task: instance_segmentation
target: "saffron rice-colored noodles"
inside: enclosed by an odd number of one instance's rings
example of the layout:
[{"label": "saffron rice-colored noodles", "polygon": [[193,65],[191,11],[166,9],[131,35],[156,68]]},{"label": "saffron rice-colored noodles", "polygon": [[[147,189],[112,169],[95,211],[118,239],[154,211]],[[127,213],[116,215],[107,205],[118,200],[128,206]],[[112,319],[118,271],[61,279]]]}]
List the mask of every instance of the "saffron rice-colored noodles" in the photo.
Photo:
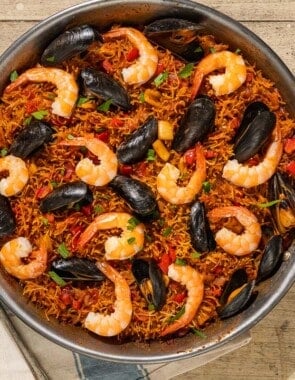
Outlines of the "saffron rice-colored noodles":
[{"label": "saffron rice-colored noodles", "polygon": [[[168,79],[157,88],[152,80],[141,86],[128,86],[122,82],[121,69],[131,64],[125,58],[132,45],[126,40],[113,40],[102,44],[94,43],[87,53],[64,62],[60,67],[72,73],[77,77],[82,67],[93,67],[107,72],[126,87],[131,98],[132,110],[127,112],[113,108],[106,112],[98,111],[99,100],[94,98],[76,107],[71,118],[65,119],[51,113],[51,104],[55,94],[55,87],[48,83],[30,83],[2,96],[0,107],[0,148],[8,148],[16,135],[33,113],[39,110],[47,110],[44,120],[50,123],[57,132],[54,141],[26,160],[30,175],[29,181],[22,192],[10,199],[18,227],[14,234],[2,240],[1,245],[6,241],[18,236],[25,236],[37,247],[41,236],[46,236],[48,244],[48,271],[52,261],[60,257],[56,248],[63,242],[73,256],[104,260],[104,243],[107,237],[119,233],[113,230],[99,231],[81,251],[76,246],[77,238],[98,213],[113,211],[130,212],[129,206],[109,187],[90,187],[94,195],[94,201],[88,209],[75,207],[43,214],[39,208],[41,199],[58,185],[78,179],[74,169],[78,161],[87,154],[84,149],[59,145],[60,141],[70,136],[98,135],[103,129],[108,131],[108,144],[114,151],[127,135],[142,125],[149,115],[153,115],[159,120],[167,120],[176,128],[190,101],[192,77],[182,78],[178,74],[186,64],[166,50],[156,48],[159,55],[158,72],[164,70],[169,73]],[[209,192],[202,190],[198,197],[205,205],[207,212],[219,206],[232,205],[245,206],[255,214],[261,226],[270,228],[272,223],[269,209],[257,206],[267,201],[267,183],[250,189],[239,188],[222,178],[221,173],[224,165],[232,153],[232,140],[247,105],[254,101],[263,101],[276,115],[283,141],[294,133],[294,121],[288,115],[281,97],[274,84],[264,77],[260,70],[247,63],[247,80],[239,89],[228,95],[216,97],[206,78],[200,92],[211,97],[216,105],[215,129],[202,142],[205,151],[207,170],[207,180],[211,187]],[[146,225],[146,236],[144,248],[136,257],[153,258],[159,263],[164,254],[171,254],[197,269],[203,276],[205,285],[204,298],[196,315],[185,331],[192,328],[201,329],[218,319],[217,310],[222,289],[233,272],[239,268],[245,268],[250,280],[255,279],[263,245],[263,241],[255,252],[242,258],[227,254],[218,245],[214,252],[197,255],[191,245],[187,224],[191,205],[172,205],[161,198],[156,191],[156,176],[165,163],[157,156],[153,162],[145,160],[133,165],[131,176],[148,184],[156,195],[160,211],[160,218]],[[57,318],[61,323],[82,326],[88,312],[112,313],[114,300],[113,284],[109,280],[84,284],[68,282],[63,288],[58,285],[46,273],[33,280],[21,281],[24,295],[32,302],[44,310],[46,318]],[[128,327],[118,335],[118,339],[145,340],[158,339],[169,318],[177,314],[186,302],[185,287],[171,280],[167,292],[167,302],[159,312],[148,307],[131,272],[131,260],[112,261],[112,266],[118,270],[130,285],[133,310],[132,320]],[[191,176],[192,168],[185,165],[180,155],[172,150],[169,162],[181,167],[183,181]],[[217,51],[227,49],[227,46],[216,42],[212,36],[201,36],[200,41],[207,53],[211,47]],[[159,104],[152,105],[143,100],[143,94],[146,89],[158,90],[160,98]],[[282,173],[291,157],[284,153],[278,168]],[[165,142],[169,149],[169,142]]]}]

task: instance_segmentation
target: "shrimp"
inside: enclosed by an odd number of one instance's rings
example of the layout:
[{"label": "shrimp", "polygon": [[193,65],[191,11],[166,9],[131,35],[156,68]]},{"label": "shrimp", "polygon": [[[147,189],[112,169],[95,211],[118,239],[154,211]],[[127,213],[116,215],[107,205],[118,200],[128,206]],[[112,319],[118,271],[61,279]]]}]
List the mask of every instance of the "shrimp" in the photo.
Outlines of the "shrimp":
[{"label": "shrimp", "polygon": [[126,280],[115,269],[105,262],[98,262],[96,265],[101,272],[110,280],[114,283],[116,300],[114,304],[114,312],[108,315],[94,312],[89,312],[85,320],[84,325],[87,329],[101,336],[108,336],[108,337],[117,335],[129,325],[132,317],[132,306],[130,289]]},{"label": "shrimp", "polygon": [[246,188],[250,188],[265,183],[269,179],[270,179],[275,172],[281,158],[283,150],[283,146],[281,141],[280,132],[278,127],[276,127],[273,136],[273,141],[269,145],[263,160],[257,165],[253,166],[249,166],[238,162],[236,159],[230,160],[224,165],[222,176],[224,178],[237,186],[240,186]]},{"label": "shrimp", "polygon": [[142,223],[133,226],[132,221],[134,218],[130,214],[122,212],[109,212],[98,215],[94,220],[84,231],[80,236],[77,245],[78,249],[83,247],[94,235],[99,230],[105,230],[115,228],[121,228],[123,231],[120,237],[114,236],[108,238],[105,243],[105,258],[108,260],[122,260],[127,259],[133,256],[143,248],[144,242],[144,227]]},{"label": "shrimp", "polygon": [[180,187],[177,185],[177,181],[180,175],[180,171],[173,165],[169,163],[166,163],[159,173],[157,177],[157,189],[160,195],[167,201],[173,204],[182,204],[191,202],[195,196],[201,189],[204,181],[206,177],[206,163],[202,147],[198,144],[196,147],[196,169],[192,175],[186,187]]},{"label": "shrimp", "polygon": [[234,217],[241,223],[244,228],[243,233],[237,234],[230,230],[224,227],[215,234],[215,241],[223,250],[230,254],[237,256],[243,256],[249,254],[255,250],[258,246],[262,235],[261,228],[255,215],[246,208],[241,206],[225,206],[223,207],[215,208],[208,213],[209,220],[213,222],[222,218]]},{"label": "shrimp", "polygon": [[80,161],[76,166],[75,170],[78,177],[84,182],[90,185],[99,186],[103,186],[107,184],[115,177],[117,173],[118,163],[117,158],[114,152],[102,141],[96,138],[90,137],[77,137],[70,140],[60,142],[60,145],[71,146],[84,146],[92,153],[98,157],[100,161],[99,165],[95,165],[89,158],[85,158]]},{"label": "shrimp", "polygon": [[183,266],[174,264],[170,264],[168,268],[168,276],[175,281],[179,282],[187,288],[187,299],[185,305],[185,309],[184,314],[172,324],[168,326],[161,332],[161,337],[172,333],[188,325],[194,317],[203,299],[204,289],[204,285],[202,275],[192,267],[187,265]]},{"label": "shrimp", "polygon": [[139,53],[139,57],[136,62],[127,68],[122,69],[122,75],[125,82],[129,84],[136,84],[140,85],[146,83],[155,73],[157,68],[158,62],[158,55],[156,49],[151,45],[143,34],[137,30],[132,28],[123,27],[119,28],[113,29],[108,32],[104,34],[104,39],[107,40],[114,38],[121,37],[127,37],[134,46],[138,49]]},{"label": "shrimp", "polygon": [[200,61],[196,67],[193,83],[191,99],[194,99],[197,94],[203,80],[204,76],[216,70],[225,69],[223,74],[212,75],[209,77],[209,81],[213,88],[217,96],[229,94],[238,89],[246,80],[246,66],[243,59],[240,55],[227,51],[213,53],[208,55]]},{"label": "shrimp", "polygon": [[6,87],[5,92],[9,93],[15,89],[19,86],[24,84],[28,82],[49,82],[53,84],[57,87],[57,96],[52,105],[52,112],[57,115],[67,118],[70,117],[74,106],[77,100],[79,88],[73,75],[61,69],[56,68],[37,67],[29,69],[19,76],[16,80]]},{"label": "shrimp", "polygon": [[[6,271],[13,276],[21,280],[31,279],[40,276],[46,270],[47,264],[47,245],[45,239],[41,239],[40,246],[38,250],[33,250],[32,246],[28,239],[24,237],[19,237],[14,239],[7,242],[2,248],[0,252],[0,260]],[[33,259],[27,264],[22,263],[21,259],[29,256]]]},{"label": "shrimp", "polygon": [[6,170],[9,174],[8,176],[0,180],[0,193],[5,196],[8,197],[12,196],[20,192],[24,187],[28,181],[29,177],[29,172],[25,162],[20,158],[12,155],[8,155],[0,158],[0,172],[5,172]]}]

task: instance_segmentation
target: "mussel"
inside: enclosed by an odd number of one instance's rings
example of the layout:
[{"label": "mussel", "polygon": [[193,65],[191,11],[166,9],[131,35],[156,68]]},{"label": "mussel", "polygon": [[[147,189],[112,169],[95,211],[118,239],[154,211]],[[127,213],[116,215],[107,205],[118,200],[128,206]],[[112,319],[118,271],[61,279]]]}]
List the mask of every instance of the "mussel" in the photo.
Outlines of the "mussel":
[{"label": "mussel", "polygon": [[83,84],[84,90],[97,97],[105,101],[111,100],[111,104],[124,110],[127,111],[131,109],[131,105],[129,96],[125,88],[118,82],[110,76],[105,73],[101,71],[96,70],[92,68],[83,68],[80,74]]},{"label": "mussel", "polygon": [[269,139],[270,136],[276,125],[276,117],[274,113],[270,111],[264,103],[260,102],[253,102],[246,109],[240,126],[234,139],[234,158],[238,160],[241,163],[245,162],[259,152]]},{"label": "mussel", "polygon": [[13,233],[16,227],[16,223],[13,211],[10,204],[9,200],[4,196],[0,194],[0,237],[3,237],[9,235]]},{"label": "mussel", "polygon": [[21,131],[16,137],[11,145],[8,153],[23,159],[27,157],[45,144],[53,140],[53,135],[56,131],[47,123],[42,121],[34,120],[21,130]]},{"label": "mussel", "polygon": [[273,205],[270,208],[275,226],[279,233],[284,234],[290,229],[295,227],[295,195],[294,184],[291,183],[291,179],[277,172],[273,176],[270,180],[268,189],[269,193],[268,200],[278,202]]},{"label": "mussel", "polygon": [[61,34],[50,43],[44,51],[41,57],[41,63],[46,66],[54,66],[80,53],[85,51],[94,41],[102,41],[101,35],[92,27],[88,25],[82,25],[70,29]]},{"label": "mussel", "polygon": [[183,19],[171,18],[166,18],[154,21],[145,27],[144,32],[148,39],[162,47],[168,49],[176,55],[189,62],[197,62],[204,56],[204,52],[197,38],[201,28],[200,26],[192,22]]},{"label": "mussel", "polygon": [[255,282],[257,283],[266,279],[272,275],[278,268],[282,260],[283,254],[283,239],[281,235],[275,235],[270,238],[266,244],[258,269],[257,277]]},{"label": "mussel", "polygon": [[207,134],[212,130],[214,126],[215,114],[215,106],[213,101],[209,97],[203,96],[194,100],[189,106],[185,115],[180,122],[180,125],[177,130],[174,138],[172,142],[172,149],[176,150],[177,152],[181,153],[194,146],[198,141],[202,141]]},{"label": "mussel", "polygon": [[163,274],[161,270],[154,259],[147,260],[141,259],[134,259],[132,262],[132,272],[140,288],[141,292],[145,298],[148,304],[153,304],[155,309],[156,310],[160,310],[165,303],[166,299],[166,287]]},{"label": "mussel", "polygon": [[65,280],[74,281],[101,281],[105,279],[105,277],[97,267],[94,261],[85,258],[71,257],[72,258],[65,259],[61,258],[56,260],[52,262],[51,266],[51,270],[53,271]]},{"label": "mussel", "polygon": [[189,229],[191,240],[192,245],[195,250],[199,252],[208,252],[214,250],[216,246],[216,243],[207,218],[205,211],[204,203],[197,201],[192,205],[190,214],[189,223]]},{"label": "mussel", "polygon": [[145,158],[149,149],[157,138],[158,130],[158,120],[153,116],[151,116],[146,119],[146,121],[128,137],[126,141],[121,144],[117,149],[117,157],[120,162],[126,164],[133,164]]},{"label": "mussel", "polygon": [[251,301],[254,300],[254,296],[252,297],[253,290],[255,285],[255,280],[248,281],[248,277],[246,271],[243,269],[237,269],[232,275],[224,290],[220,299],[220,303],[221,305],[218,309],[218,313],[221,319],[228,318],[240,312],[250,305]]},{"label": "mussel", "polygon": [[66,183],[56,188],[44,198],[42,200],[40,204],[40,208],[41,212],[45,213],[59,209],[65,207],[70,207],[79,202],[85,204],[93,202],[93,195],[91,191],[85,183],[81,181],[74,181],[76,182]]},{"label": "mussel", "polygon": [[108,184],[117,194],[123,198],[138,218],[147,220],[155,217],[158,211],[158,205],[154,194],[148,185],[136,179],[122,175],[118,175]]}]

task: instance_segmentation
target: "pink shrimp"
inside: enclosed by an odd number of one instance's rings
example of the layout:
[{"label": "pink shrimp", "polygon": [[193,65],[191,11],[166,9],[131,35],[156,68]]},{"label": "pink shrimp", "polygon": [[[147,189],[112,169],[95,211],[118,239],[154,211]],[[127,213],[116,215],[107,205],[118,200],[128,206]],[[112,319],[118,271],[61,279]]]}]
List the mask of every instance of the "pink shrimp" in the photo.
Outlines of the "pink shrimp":
[{"label": "pink shrimp", "polygon": [[8,171],[9,175],[7,177],[0,179],[0,193],[5,196],[8,197],[12,196],[20,192],[24,187],[27,183],[29,179],[29,171],[25,163],[21,158],[12,155],[8,155],[0,158],[0,172]]},{"label": "pink shrimp", "polygon": [[120,273],[119,273],[106,262],[98,262],[96,265],[101,272],[110,280],[114,283],[116,300],[114,304],[114,312],[108,315],[96,312],[89,312],[85,320],[84,325],[87,329],[101,336],[106,336],[108,337],[117,335],[129,325],[132,317],[132,306],[130,289],[127,282]]},{"label": "pink shrimp", "polygon": [[243,233],[237,234],[227,228],[224,227],[215,234],[215,242],[228,253],[237,256],[241,256],[249,254],[254,251],[258,247],[261,237],[261,228],[255,215],[246,208],[239,206],[225,206],[223,207],[215,208],[208,213],[209,221],[214,222],[222,218],[234,217],[241,223],[244,228]]},{"label": "pink shrimp", "polygon": [[36,67],[27,70],[19,76],[16,80],[6,87],[5,92],[9,93],[14,90],[19,86],[26,84],[28,82],[49,82],[54,84],[57,88],[57,96],[52,105],[52,112],[57,115],[68,118],[70,117],[78,97],[78,93],[79,89],[75,79],[73,75],[61,69],[55,68],[40,67]]},{"label": "pink shrimp", "polygon": [[217,96],[228,94],[232,93],[244,83],[246,79],[246,66],[242,57],[239,55],[229,51],[223,51],[214,53],[208,55],[197,64],[194,77],[191,98],[194,99],[198,92],[204,77],[208,74],[219,69],[225,69],[225,73],[210,76],[209,81],[213,88]]},{"label": "pink shrimp", "polygon": [[169,325],[161,332],[161,337],[172,333],[188,325],[194,317],[203,299],[204,289],[203,279],[200,273],[190,266],[186,265],[182,266],[183,265],[170,264],[168,268],[168,276],[175,281],[179,282],[187,288],[187,299],[185,305],[185,310],[183,315],[173,323]]},{"label": "pink shrimp", "polygon": [[136,84],[140,85],[146,83],[155,73],[157,68],[158,60],[158,55],[156,50],[149,42],[143,34],[139,31],[132,28],[123,27],[119,28],[115,28],[104,34],[104,39],[106,40],[123,37],[127,37],[134,46],[138,49],[139,53],[139,57],[134,64],[122,70],[122,73],[124,81],[129,84]]}]

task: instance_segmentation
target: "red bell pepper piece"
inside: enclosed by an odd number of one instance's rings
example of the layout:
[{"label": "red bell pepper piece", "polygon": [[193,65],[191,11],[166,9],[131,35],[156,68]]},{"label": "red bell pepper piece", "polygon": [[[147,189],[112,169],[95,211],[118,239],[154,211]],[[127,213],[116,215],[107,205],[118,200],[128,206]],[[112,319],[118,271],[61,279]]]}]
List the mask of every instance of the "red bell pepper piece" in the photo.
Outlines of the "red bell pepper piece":
[{"label": "red bell pepper piece", "polygon": [[295,161],[292,161],[286,165],[285,170],[290,174],[293,176],[295,176]]},{"label": "red bell pepper piece", "polygon": [[95,138],[96,138],[104,142],[108,142],[109,138],[109,132],[108,130],[104,130],[104,131],[95,134]]},{"label": "red bell pepper piece", "polygon": [[286,140],[284,145],[284,149],[287,154],[290,154],[294,152],[295,150],[295,138],[289,138],[287,139]]},{"label": "red bell pepper piece", "polygon": [[134,47],[126,54],[126,58],[128,62],[132,62],[133,61],[139,57],[139,50],[135,47]]},{"label": "red bell pepper piece", "polygon": [[121,174],[126,175],[131,175],[133,173],[133,169],[132,165],[121,165],[119,169]]},{"label": "red bell pepper piece", "polygon": [[196,153],[195,148],[190,148],[192,149],[188,149],[184,154],[184,160],[187,166],[191,166],[195,164],[196,160]]},{"label": "red bell pepper piece", "polygon": [[159,263],[158,264],[163,273],[167,274],[168,272],[168,268],[171,263],[171,259],[168,253],[164,254],[163,254]]}]

